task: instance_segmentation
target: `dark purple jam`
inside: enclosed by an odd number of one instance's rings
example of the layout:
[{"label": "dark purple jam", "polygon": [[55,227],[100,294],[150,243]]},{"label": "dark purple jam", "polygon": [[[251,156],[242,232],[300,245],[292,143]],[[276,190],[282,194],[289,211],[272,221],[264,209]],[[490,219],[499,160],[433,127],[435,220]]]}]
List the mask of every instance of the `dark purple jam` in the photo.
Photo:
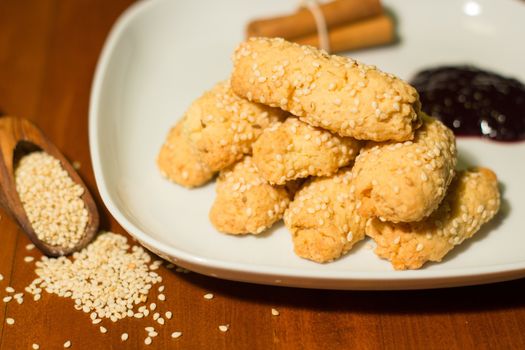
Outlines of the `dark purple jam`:
[{"label": "dark purple jam", "polygon": [[470,66],[445,66],[421,71],[413,78],[411,82],[419,93],[423,111],[428,114],[440,119],[458,135],[482,136],[499,141],[512,141],[525,140],[525,85],[515,79],[508,78]]}]

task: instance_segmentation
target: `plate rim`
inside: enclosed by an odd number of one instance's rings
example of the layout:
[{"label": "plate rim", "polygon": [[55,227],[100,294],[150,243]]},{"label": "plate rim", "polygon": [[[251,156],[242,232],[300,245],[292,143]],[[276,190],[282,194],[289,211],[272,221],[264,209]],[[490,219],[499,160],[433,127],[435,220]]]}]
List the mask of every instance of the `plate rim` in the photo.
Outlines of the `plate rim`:
[{"label": "plate rim", "polygon": [[[314,270],[280,267],[256,264],[235,263],[214,258],[203,257],[159,241],[137,227],[121,212],[109,192],[101,165],[99,141],[100,97],[107,70],[117,44],[130,23],[150,8],[167,0],[142,0],[131,5],[121,14],[112,27],[103,46],[96,67],[89,100],[89,120],[88,125],[90,154],[97,187],[104,204],[110,213],[121,226],[147,248],[181,266],[206,275],[232,280],[284,286],[354,290],[384,290],[417,289],[451,287],[496,282],[525,277],[525,261],[478,267],[471,267],[446,270],[360,271],[327,270],[321,277],[318,270]],[[315,282],[322,282],[327,284],[315,285]],[[221,272],[222,276],[216,275],[217,270]],[[251,275],[255,278],[245,278]],[[303,279],[302,283],[296,279]],[[295,280],[290,282],[285,279]],[[283,282],[276,277],[282,278]]]}]

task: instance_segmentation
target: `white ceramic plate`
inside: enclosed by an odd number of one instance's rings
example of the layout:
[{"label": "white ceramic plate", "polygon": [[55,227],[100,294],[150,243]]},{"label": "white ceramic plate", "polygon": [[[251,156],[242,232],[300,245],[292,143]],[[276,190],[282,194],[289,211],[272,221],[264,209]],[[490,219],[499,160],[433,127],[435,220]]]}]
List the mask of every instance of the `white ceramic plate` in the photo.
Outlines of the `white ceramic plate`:
[{"label": "white ceramic plate", "polygon": [[[389,263],[376,257],[366,241],[360,244],[347,256],[333,263],[322,265],[303,260],[294,255],[288,231],[281,225],[260,237],[234,237],[215,232],[208,219],[208,212],[214,197],[214,184],[190,191],[162,179],[155,166],[155,158],[168,130],[180,117],[191,102],[218,81],[227,77],[231,69],[230,56],[236,44],[242,40],[244,26],[248,19],[261,15],[290,11],[297,2],[277,0],[180,1],[158,0],[137,3],[124,13],[115,25],[106,43],[98,65],[92,91],[90,109],[90,140],[92,160],[100,193],[109,210],[123,227],[147,247],[161,256],[189,269],[208,275],[228,279],[258,283],[318,288],[351,289],[408,289],[442,287],[475,284],[525,277],[525,237],[522,225],[525,212],[525,143],[501,144],[475,139],[459,139],[460,155],[465,162],[492,167],[499,175],[504,191],[503,214],[474,238],[456,249],[441,264],[429,264],[417,271],[393,271]],[[517,44],[525,37],[525,3],[516,0],[494,1],[458,1],[405,0],[384,2],[399,16],[401,45],[353,53],[354,57],[407,79],[421,68],[448,63],[470,63],[525,80],[525,46]]]}]

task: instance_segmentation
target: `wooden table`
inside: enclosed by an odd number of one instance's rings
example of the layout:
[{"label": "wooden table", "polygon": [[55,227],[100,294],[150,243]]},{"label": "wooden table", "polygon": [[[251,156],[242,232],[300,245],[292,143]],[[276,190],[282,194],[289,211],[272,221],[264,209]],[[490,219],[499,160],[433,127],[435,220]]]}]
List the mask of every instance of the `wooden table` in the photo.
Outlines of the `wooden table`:
[{"label": "wooden table", "polygon": [[[354,292],[309,290],[263,286],[219,280],[192,273],[187,274],[175,272],[162,267],[159,273],[163,276],[167,299],[162,308],[173,312],[173,318],[163,326],[156,325],[159,334],[148,348],[155,349],[375,349],[379,348],[400,349],[442,349],[465,348],[494,349],[525,348],[525,280],[483,286],[440,290],[397,292]],[[131,4],[131,0],[1,0],[0,5],[0,108],[6,113],[28,118],[36,122],[70,159],[81,162],[80,173],[96,197],[102,216],[102,228],[125,233],[108,213],[98,195],[90,161],[87,128],[88,102],[93,74],[99,53],[109,29],[119,14]],[[41,301],[35,302],[27,295],[22,306],[14,302],[0,303],[0,350],[30,349],[32,343],[38,343],[41,349],[60,349],[65,341],[71,340],[73,349],[135,349],[144,347],[145,327],[153,324],[151,320],[128,319],[114,323],[103,321],[109,332],[101,335],[97,326],[92,325],[87,314],[74,310],[72,301],[43,293]],[[0,298],[6,295],[5,287],[9,285],[20,291],[34,278],[34,263],[23,262],[26,255],[39,257],[39,252],[24,250],[28,240],[4,213],[0,211],[0,272],[5,278],[0,284]],[[170,336],[175,329],[184,332],[181,338],[173,340]],[[229,332],[221,333],[217,327],[221,324],[230,324]],[[130,334],[129,340],[123,343],[119,337],[124,331]],[[5,325],[5,317],[15,318],[15,325]],[[203,295],[210,292],[216,296],[211,300],[204,299]],[[271,307],[280,310],[280,316],[272,316]]]}]

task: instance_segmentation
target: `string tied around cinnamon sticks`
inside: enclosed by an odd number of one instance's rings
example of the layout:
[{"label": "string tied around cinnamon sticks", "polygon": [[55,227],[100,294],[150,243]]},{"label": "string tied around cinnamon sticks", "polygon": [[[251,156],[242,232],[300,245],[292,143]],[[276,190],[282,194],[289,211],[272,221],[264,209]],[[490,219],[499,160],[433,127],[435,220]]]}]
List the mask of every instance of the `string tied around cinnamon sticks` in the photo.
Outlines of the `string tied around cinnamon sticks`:
[{"label": "string tied around cinnamon sticks", "polygon": [[[246,37],[279,37],[302,44],[315,46],[321,48],[328,48],[331,53],[341,52],[375,46],[388,44],[396,41],[394,19],[383,10],[380,0],[334,0],[326,2],[321,1],[314,5],[300,7],[295,13],[269,18],[256,19],[250,22],[246,29]],[[316,15],[324,21],[324,25],[316,21],[314,12],[319,12],[323,17]],[[327,45],[323,47],[323,36],[322,29],[326,28]]]},{"label": "string tied around cinnamon sticks", "polygon": [[320,7],[319,0],[300,0],[301,7],[307,8],[311,13],[314,19],[316,24],[319,43],[319,47],[329,53],[330,53],[330,42],[328,34],[328,29],[325,18],[323,12]]}]

